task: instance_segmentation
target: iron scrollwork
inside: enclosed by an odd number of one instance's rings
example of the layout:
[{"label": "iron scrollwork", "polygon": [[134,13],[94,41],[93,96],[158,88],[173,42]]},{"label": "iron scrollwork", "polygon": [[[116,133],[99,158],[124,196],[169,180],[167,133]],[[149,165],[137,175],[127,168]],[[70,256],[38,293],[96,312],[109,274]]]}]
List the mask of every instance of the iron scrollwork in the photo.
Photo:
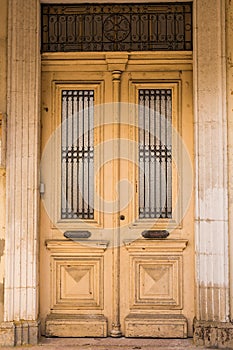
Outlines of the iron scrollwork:
[{"label": "iron scrollwork", "polygon": [[101,51],[177,51],[192,50],[192,2],[183,2],[181,3],[133,4],[134,5],[122,4],[103,4],[93,5],[89,4],[69,5],[58,5],[48,4],[42,5],[42,52]]}]

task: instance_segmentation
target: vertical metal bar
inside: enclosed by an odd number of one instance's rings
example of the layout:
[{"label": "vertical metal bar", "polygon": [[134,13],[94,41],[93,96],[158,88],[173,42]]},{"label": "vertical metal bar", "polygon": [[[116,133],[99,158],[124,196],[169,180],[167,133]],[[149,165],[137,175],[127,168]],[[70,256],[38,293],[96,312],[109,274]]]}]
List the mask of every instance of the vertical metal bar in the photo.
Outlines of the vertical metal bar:
[{"label": "vertical metal bar", "polygon": [[146,141],[145,132],[145,126],[146,128],[145,120],[146,116],[145,115],[145,90],[143,90],[143,100],[144,104],[143,113],[143,180],[144,196],[143,200],[144,216],[145,218],[145,214],[146,198],[146,180],[145,171],[146,173],[145,164],[145,155],[146,157],[145,150],[145,139]]},{"label": "vertical metal bar", "polygon": [[84,154],[85,144],[85,98],[84,93],[85,95],[85,91],[83,91],[82,106],[82,218],[84,219],[85,210],[84,207],[85,205],[84,200],[85,192],[84,188],[85,184],[84,180],[85,178],[84,168],[85,168],[84,160],[85,152]]},{"label": "vertical metal bar", "polygon": [[66,91],[62,91],[62,104],[61,102],[62,108],[62,114],[61,118],[62,124],[62,132],[61,151],[61,169],[62,167],[61,174],[61,214],[62,218],[64,218],[66,211],[66,200],[64,200],[64,191],[66,190],[66,186],[65,188],[64,184],[66,176],[66,135],[64,135],[65,130],[64,129],[64,123],[66,107],[66,96],[65,98]]},{"label": "vertical metal bar", "polygon": [[101,35],[101,43],[102,43],[101,47],[101,51],[104,51],[104,47],[105,49],[104,44],[104,17],[102,13],[101,12],[101,17],[102,21],[101,19],[102,26]]},{"label": "vertical metal bar", "polygon": [[87,176],[88,182],[87,189],[88,193],[87,200],[87,213],[88,219],[90,216],[90,90],[88,93],[88,128],[87,133],[88,131],[87,151],[88,152],[87,161]]},{"label": "vertical metal bar", "polygon": [[74,144],[73,146],[74,138],[74,133],[73,126],[74,120],[73,120],[74,102],[74,91],[72,91],[71,100],[71,116],[69,116],[69,119],[71,123],[71,190],[70,188],[71,194],[71,205],[70,203],[71,209],[71,214],[73,218],[74,209],[73,194],[74,181],[73,183],[74,169]]},{"label": "vertical metal bar", "polygon": [[89,90],[85,90],[84,103],[84,175],[84,218],[88,218],[88,186],[89,180],[87,179],[88,171],[88,156],[89,152],[88,147],[88,129],[89,109],[89,96],[90,92]]},{"label": "vertical metal bar", "polygon": [[67,92],[66,102],[67,100],[66,107],[66,155],[67,153],[66,162],[66,218],[68,214],[68,111],[69,105],[68,107],[69,101],[69,97]]},{"label": "vertical metal bar", "polygon": [[90,199],[90,218],[94,218],[94,91],[92,91],[91,100],[91,111],[90,118],[91,116],[90,123],[90,168],[91,166],[90,175],[90,194],[91,192]]},{"label": "vertical metal bar", "polygon": [[157,42],[159,42],[159,16],[160,15],[156,14],[156,34]]},{"label": "vertical metal bar", "polygon": [[150,42],[150,16],[151,15],[147,14],[147,29],[148,33],[147,34],[147,38],[146,45],[145,45],[148,51],[149,49],[149,45],[148,45]]},{"label": "vertical metal bar", "polygon": [[82,172],[83,148],[82,135],[82,131],[83,125],[82,127],[83,111],[83,91],[79,91],[79,174],[78,178],[79,188],[79,207],[78,211],[79,215],[79,218],[82,218],[82,195],[83,191],[82,186]]},{"label": "vertical metal bar", "polygon": [[140,50],[142,50],[142,34],[141,23],[141,19],[140,17],[138,23],[139,21],[139,32],[138,36],[139,36]]},{"label": "vertical metal bar", "polygon": [[186,43],[186,29],[185,31],[186,23],[186,16],[185,5],[183,5],[182,8],[183,12],[182,10],[183,16],[183,23],[182,21],[183,27],[183,33],[184,37],[183,44],[183,49],[185,49]]},{"label": "vertical metal bar", "polygon": [[150,127],[151,129],[151,90],[149,90],[148,110],[148,134],[149,132],[148,139],[148,160],[148,179],[149,177],[148,186],[148,195],[149,213],[149,217],[151,217],[151,180],[151,143],[151,135],[150,137],[151,132]]},{"label": "vertical metal bar", "polygon": [[155,95],[155,91],[153,88],[151,91],[150,110],[151,115],[150,134],[151,161],[150,168],[150,203],[151,217],[154,218],[155,216],[155,203],[154,199],[155,179],[154,175],[155,163],[155,145],[154,130],[155,116],[154,101]]},{"label": "vertical metal bar", "polygon": [[159,201],[160,195],[160,180],[159,176],[160,170],[160,140],[159,133],[161,113],[160,108],[160,90],[157,89],[156,92],[156,124],[157,122],[156,131],[156,138],[157,136],[156,145],[157,154],[156,157],[156,193],[155,191],[156,199],[156,207],[157,217],[160,217],[160,199]]},{"label": "vertical metal bar", "polygon": [[70,115],[71,115],[72,107],[72,91],[73,90],[69,91],[68,106],[68,113],[67,117],[68,123],[68,165],[68,217],[71,218],[71,214],[72,210],[71,208],[72,196],[72,190],[71,186],[72,182],[72,138],[71,140],[72,134],[72,123]]},{"label": "vertical metal bar", "polygon": [[79,177],[79,161],[80,163],[79,154],[79,144],[80,140],[79,139],[80,135],[79,133],[80,109],[80,104],[79,99],[80,99],[78,91],[77,92],[77,114],[76,118],[77,122],[76,126],[77,134],[77,178],[76,182],[77,190],[77,208],[76,210],[77,214],[77,218],[79,218],[79,198],[80,194]]},{"label": "vertical metal bar", "polygon": [[162,210],[162,193],[161,189],[162,175],[162,159],[161,155],[162,147],[162,140],[161,142],[162,136],[162,117],[161,119],[162,115],[162,102],[161,89],[160,91],[160,129],[159,133],[160,137],[160,177],[159,182],[160,186],[159,190],[160,194],[159,192],[160,198],[160,216],[161,218]]},{"label": "vertical metal bar", "polygon": [[145,98],[144,102],[145,106],[145,116],[144,120],[145,126],[145,140],[144,144],[145,154],[145,171],[144,175],[145,183],[145,192],[144,196],[145,200],[145,217],[148,218],[149,212],[149,162],[150,158],[149,153],[150,152],[149,147],[149,107],[148,109],[149,102],[150,90],[146,89],[145,92]]},{"label": "vertical metal bar", "polygon": [[143,125],[144,121],[143,122],[144,110],[144,94],[143,90],[139,90],[139,97],[138,95],[139,101],[139,111],[138,115],[139,123],[139,166],[140,164],[139,171],[139,217],[144,217],[144,172],[142,171],[142,167],[144,163],[144,141],[143,137],[144,129]]},{"label": "vertical metal bar", "polygon": [[168,117],[167,112],[167,96],[168,90],[165,90],[165,216],[167,219],[167,209],[168,209],[167,205],[167,201],[168,185],[167,168],[168,164],[167,153],[167,145],[168,147],[167,138],[167,129],[168,125],[167,120]]},{"label": "vertical metal bar", "polygon": [[131,25],[130,36],[129,48],[131,52],[133,50],[133,46],[132,33],[132,27],[133,29],[132,20],[132,13],[130,10],[129,14],[130,22]]},{"label": "vertical metal bar", "polygon": [[172,20],[173,26],[173,41],[175,45],[173,46],[176,48],[177,48],[177,44],[176,31],[176,15],[177,14],[173,13],[173,22]]},{"label": "vertical metal bar", "polygon": [[153,190],[154,202],[154,207],[155,217],[157,217],[157,205],[156,198],[156,180],[157,182],[156,175],[157,158],[156,154],[157,144],[156,138],[157,138],[156,132],[157,118],[157,110],[156,89],[154,92],[154,107],[153,105],[154,111],[154,146],[155,157],[154,164],[154,186]]},{"label": "vertical metal bar", "polygon": [[78,191],[77,182],[77,173],[78,161],[77,142],[78,135],[77,132],[77,90],[74,90],[73,93],[73,117],[72,115],[73,121],[73,148],[74,152],[73,163],[73,208],[73,218],[76,219],[77,219],[77,195]]},{"label": "vertical metal bar", "polygon": [[170,183],[169,190],[169,197],[168,195],[169,201],[169,216],[173,215],[172,214],[172,102],[173,104],[172,95],[172,90],[170,90],[170,101],[169,112],[170,110],[169,123],[170,128],[169,131],[169,147],[171,155],[170,154],[169,165],[169,179]]}]

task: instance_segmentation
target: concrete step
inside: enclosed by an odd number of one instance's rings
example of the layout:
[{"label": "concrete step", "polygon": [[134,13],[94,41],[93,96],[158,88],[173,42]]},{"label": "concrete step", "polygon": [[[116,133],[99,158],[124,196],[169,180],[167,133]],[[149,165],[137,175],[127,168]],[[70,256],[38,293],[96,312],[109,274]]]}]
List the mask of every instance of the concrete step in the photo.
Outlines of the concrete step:
[{"label": "concrete step", "polygon": [[[143,350],[190,350],[207,349],[207,348],[203,347],[196,347],[193,343],[193,339],[159,339],[117,338],[48,338],[42,337],[40,343],[36,346],[30,347],[30,349],[37,350],[46,350],[44,349],[53,350],[96,350]],[[29,347],[21,347],[17,347],[17,350],[21,349],[24,350]],[[2,350],[12,349],[13,348],[4,347],[0,349]],[[209,350],[214,348],[208,348]]]}]

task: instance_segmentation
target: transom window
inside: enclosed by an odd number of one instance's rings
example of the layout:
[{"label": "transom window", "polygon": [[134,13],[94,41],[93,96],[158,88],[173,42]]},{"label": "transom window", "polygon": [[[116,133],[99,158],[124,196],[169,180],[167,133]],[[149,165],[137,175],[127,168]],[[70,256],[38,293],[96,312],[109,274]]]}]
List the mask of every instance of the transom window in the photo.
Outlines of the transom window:
[{"label": "transom window", "polygon": [[179,51],[192,50],[192,2],[183,2],[181,3],[130,4],[103,4],[55,5],[51,4],[42,5],[42,52],[64,52],[79,51],[90,52],[107,51]]}]

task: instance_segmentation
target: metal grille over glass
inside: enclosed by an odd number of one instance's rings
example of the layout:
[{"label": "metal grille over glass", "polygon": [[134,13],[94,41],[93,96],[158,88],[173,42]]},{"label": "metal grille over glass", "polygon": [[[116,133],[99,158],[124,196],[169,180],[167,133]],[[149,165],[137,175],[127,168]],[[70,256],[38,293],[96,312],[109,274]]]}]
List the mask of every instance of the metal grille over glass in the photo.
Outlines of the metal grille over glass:
[{"label": "metal grille over glass", "polygon": [[94,214],[93,204],[94,198],[94,164],[93,160],[94,156],[94,139],[93,135],[94,119],[94,90],[62,90],[62,134],[61,167],[61,190],[62,194],[61,207],[61,219],[94,219]]},{"label": "metal grille over glass", "polygon": [[131,4],[95,4],[55,5],[51,4],[42,5],[42,52],[97,51],[173,51],[192,50],[192,2],[183,2],[181,3]]},{"label": "metal grille over glass", "polygon": [[138,97],[139,101],[139,218],[143,219],[150,218],[172,218],[172,89],[140,89]]}]

